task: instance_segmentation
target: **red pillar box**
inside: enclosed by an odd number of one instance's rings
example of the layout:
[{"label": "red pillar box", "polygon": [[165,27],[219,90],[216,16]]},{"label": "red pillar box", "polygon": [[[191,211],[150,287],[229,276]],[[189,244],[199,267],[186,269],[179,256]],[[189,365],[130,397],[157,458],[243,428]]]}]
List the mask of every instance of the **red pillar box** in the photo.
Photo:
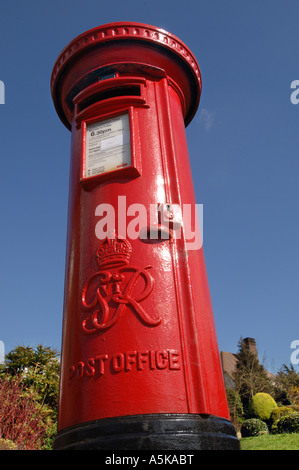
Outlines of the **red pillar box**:
[{"label": "red pillar box", "polygon": [[67,253],[58,433],[54,449],[208,449],[239,448],[234,429],[230,422],[215,330],[187,148],[185,129],[197,110],[201,89],[201,79],[199,67],[191,52],[179,39],[165,31],[145,24],[120,22],[97,27],[77,37],[62,51],[54,67],[51,79],[52,96],[59,117],[72,134]]}]

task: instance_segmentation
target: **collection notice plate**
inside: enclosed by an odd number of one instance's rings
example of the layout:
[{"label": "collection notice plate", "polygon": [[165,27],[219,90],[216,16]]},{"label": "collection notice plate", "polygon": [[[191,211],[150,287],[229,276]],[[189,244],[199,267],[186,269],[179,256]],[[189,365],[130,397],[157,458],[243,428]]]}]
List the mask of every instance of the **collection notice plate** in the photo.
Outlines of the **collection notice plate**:
[{"label": "collection notice plate", "polygon": [[128,113],[105,120],[88,124],[86,126],[86,138],[85,161],[85,177],[89,177],[109,172],[131,166],[131,160],[130,125]]}]

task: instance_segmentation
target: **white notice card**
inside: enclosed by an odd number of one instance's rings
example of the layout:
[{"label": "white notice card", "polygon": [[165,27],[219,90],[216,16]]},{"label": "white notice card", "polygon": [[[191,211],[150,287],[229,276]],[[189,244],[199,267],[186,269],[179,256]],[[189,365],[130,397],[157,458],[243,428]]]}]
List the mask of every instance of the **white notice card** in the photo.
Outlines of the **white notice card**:
[{"label": "white notice card", "polygon": [[86,125],[86,150],[85,177],[88,177],[105,173],[122,168],[124,168],[131,165],[130,125],[128,113],[109,119]]}]

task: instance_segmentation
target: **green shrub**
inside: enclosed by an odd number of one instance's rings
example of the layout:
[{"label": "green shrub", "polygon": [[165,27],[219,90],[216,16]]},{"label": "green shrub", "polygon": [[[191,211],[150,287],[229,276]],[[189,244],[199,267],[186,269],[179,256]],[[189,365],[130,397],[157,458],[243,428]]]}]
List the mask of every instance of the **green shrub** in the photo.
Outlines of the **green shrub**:
[{"label": "green shrub", "polygon": [[242,437],[247,437],[258,436],[264,434],[268,434],[268,427],[266,423],[259,419],[253,418],[244,421],[241,427],[241,433]]},{"label": "green shrub", "polygon": [[8,439],[0,438],[0,450],[18,450],[18,446],[12,441]]},{"label": "green shrub", "polygon": [[275,408],[277,408],[277,404],[275,400],[274,400],[272,396],[266,393],[256,393],[250,401],[248,411],[248,418],[255,418],[259,419],[263,421],[269,421],[272,413]]},{"label": "green shrub", "polygon": [[287,433],[299,433],[299,412],[295,412],[285,416],[281,417],[277,423],[277,432],[278,434]]},{"label": "green shrub", "polygon": [[270,421],[271,433],[275,434],[276,432],[277,434],[277,424],[280,419],[285,416],[289,415],[293,413],[299,412],[299,406],[297,405],[290,405],[288,406],[284,406],[278,407],[274,409],[273,410],[271,414]]},{"label": "green shrub", "polygon": [[228,404],[230,415],[231,421],[236,425],[240,422],[241,422],[243,415],[243,407],[241,399],[239,393],[234,389],[227,389],[226,392]]}]

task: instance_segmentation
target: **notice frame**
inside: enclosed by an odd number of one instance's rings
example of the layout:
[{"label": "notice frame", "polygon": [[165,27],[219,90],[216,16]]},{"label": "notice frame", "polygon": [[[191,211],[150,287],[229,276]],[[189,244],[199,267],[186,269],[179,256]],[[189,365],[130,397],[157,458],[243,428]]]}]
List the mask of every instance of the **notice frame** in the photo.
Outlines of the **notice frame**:
[{"label": "notice frame", "polygon": [[82,137],[82,148],[81,173],[80,177],[82,183],[112,180],[119,177],[135,177],[141,175],[141,165],[137,123],[137,117],[134,112],[133,106],[113,113],[106,114],[88,119],[82,121],[81,127]]}]

